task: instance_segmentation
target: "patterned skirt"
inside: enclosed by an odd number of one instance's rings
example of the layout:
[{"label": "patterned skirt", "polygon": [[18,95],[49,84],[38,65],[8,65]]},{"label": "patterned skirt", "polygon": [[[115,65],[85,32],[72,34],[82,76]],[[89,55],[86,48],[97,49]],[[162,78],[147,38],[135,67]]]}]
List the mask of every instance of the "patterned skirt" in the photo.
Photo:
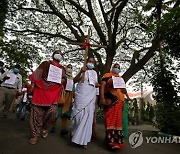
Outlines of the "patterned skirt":
[{"label": "patterned skirt", "polygon": [[117,149],[124,148],[123,138],[122,129],[122,123],[123,105],[123,101],[120,101],[118,102],[110,108],[104,111],[105,123],[106,134],[105,139],[105,144],[109,147],[107,148],[113,149]]}]

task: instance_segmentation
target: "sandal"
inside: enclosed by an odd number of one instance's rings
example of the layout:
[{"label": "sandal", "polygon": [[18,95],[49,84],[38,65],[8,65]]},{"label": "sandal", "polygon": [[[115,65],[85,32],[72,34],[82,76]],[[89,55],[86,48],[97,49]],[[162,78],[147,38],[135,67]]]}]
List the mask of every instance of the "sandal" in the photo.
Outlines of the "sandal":
[{"label": "sandal", "polygon": [[43,130],[42,133],[42,137],[45,138],[48,136],[48,130]]},{"label": "sandal", "polygon": [[33,145],[36,144],[37,144],[37,139],[39,138],[36,137],[34,137],[29,140],[29,144]]}]

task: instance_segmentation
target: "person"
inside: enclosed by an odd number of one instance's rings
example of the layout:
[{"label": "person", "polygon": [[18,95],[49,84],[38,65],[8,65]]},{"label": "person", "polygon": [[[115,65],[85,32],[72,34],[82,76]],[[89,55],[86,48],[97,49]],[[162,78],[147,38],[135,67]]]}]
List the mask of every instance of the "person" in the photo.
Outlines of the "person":
[{"label": "person", "polygon": [[9,110],[13,101],[14,100],[17,93],[21,93],[22,85],[22,77],[19,73],[20,69],[20,65],[18,64],[13,67],[13,71],[5,71],[0,77],[0,81],[2,81],[0,89],[0,106],[4,105],[3,113],[3,117],[6,118],[7,118]]},{"label": "person", "polygon": [[[61,135],[63,136],[68,134],[67,125],[69,119],[70,119],[72,111],[72,106],[74,94],[75,88],[75,84],[74,86],[72,72],[73,69],[71,64],[68,64],[66,67],[66,71],[67,83],[65,89],[65,104],[62,104],[64,105],[58,107],[58,113],[59,113],[58,117],[61,117],[61,127],[62,131],[61,129],[60,134]],[[55,131],[55,126],[57,124],[54,124],[54,125],[51,129],[50,132],[54,133]]]},{"label": "person", "polygon": [[[6,71],[3,69],[4,63],[5,62],[0,61],[0,76]],[[3,81],[0,81],[0,85],[2,82]]]},{"label": "person", "polygon": [[125,99],[123,109],[123,130],[122,128],[124,138],[127,138],[128,136],[128,104],[129,100]]},{"label": "person", "polygon": [[105,140],[105,144],[111,149],[117,149],[124,148],[123,138],[122,129],[122,116],[124,100],[124,96],[125,94],[128,100],[129,98],[129,97],[126,90],[124,81],[121,76],[119,76],[120,69],[120,65],[116,63],[116,64],[113,65],[110,73],[107,73],[102,77],[100,91],[100,102],[104,107],[104,113],[105,127],[106,133]]},{"label": "person", "polygon": [[98,136],[97,120],[97,112],[98,108],[99,94],[99,88],[100,87],[96,88],[96,97],[95,108],[93,121],[92,134],[92,138],[96,139]]},{"label": "person", "polygon": [[[92,129],[94,113],[95,109],[96,93],[96,89],[99,85],[97,81],[97,75],[96,71],[93,70],[95,61],[94,62],[94,58],[88,58],[87,61],[86,67],[82,67],[80,71],[76,76],[74,79],[74,83],[77,83],[75,94],[75,97],[73,105],[71,119],[70,123],[69,128],[71,132],[71,137],[72,135],[71,141],[76,144],[79,145],[84,148],[87,148],[87,143],[90,142],[92,134]],[[84,74],[84,79],[83,76],[83,72]]]},{"label": "person", "polygon": [[48,128],[51,128],[54,123],[57,116],[58,110],[58,100],[62,89],[62,85],[66,83],[65,69],[64,68],[60,63],[63,59],[62,52],[58,50],[59,51],[55,51],[52,55],[52,60],[42,62],[38,67],[29,77],[32,83],[32,87],[33,95],[31,111],[30,116],[30,125],[31,137],[29,141],[30,144],[36,144],[38,140],[38,136],[41,134],[44,139],[48,136]]},{"label": "person", "polygon": [[22,90],[21,95],[17,98],[15,102],[14,107],[15,108],[14,111],[16,111],[17,115],[17,118],[20,118],[22,121],[26,119],[25,118],[29,116],[30,114],[31,105],[32,99],[33,91],[30,90],[32,90],[31,83],[27,82],[26,82],[23,87]]}]

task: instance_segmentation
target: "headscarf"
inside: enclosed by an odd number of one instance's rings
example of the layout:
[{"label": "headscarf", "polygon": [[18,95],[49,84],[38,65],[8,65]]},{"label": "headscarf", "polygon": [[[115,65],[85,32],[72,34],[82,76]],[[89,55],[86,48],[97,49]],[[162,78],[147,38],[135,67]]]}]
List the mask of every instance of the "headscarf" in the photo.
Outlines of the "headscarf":
[{"label": "headscarf", "polygon": [[[113,70],[116,64],[117,66],[117,64],[116,62],[112,67],[110,71],[110,73],[107,73],[103,75],[102,79],[107,78],[109,78],[113,76],[118,77],[122,77],[120,75],[113,72]],[[124,95],[121,91],[120,89],[116,89],[117,91],[117,95],[118,99],[124,101]],[[118,63],[118,65],[119,65],[119,64]]]},{"label": "headscarf", "polygon": [[66,74],[69,78],[70,79],[72,80],[73,79],[72,75],[72,71],[71,73],[69,72],[67,72],[67,69],[69,65],[73,66],[70,64],[68,64],[65,68],[66,70]]}]

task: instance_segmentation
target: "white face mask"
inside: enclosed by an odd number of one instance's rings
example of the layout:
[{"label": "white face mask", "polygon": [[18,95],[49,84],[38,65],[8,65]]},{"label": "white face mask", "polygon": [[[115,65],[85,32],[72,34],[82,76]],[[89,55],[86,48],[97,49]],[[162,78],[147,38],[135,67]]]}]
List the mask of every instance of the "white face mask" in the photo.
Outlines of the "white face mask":
[{"label": "white face mask", "polygon": [[93,69],[94,68],[94,64],[89,62],[88,62],[86,66],[90,69]]},{"label": "white face mask", "polygon": [[70,73],[72,73],[72,69],[71,68],[67,68],[67,72]]},{"label": "white face mask", "polygon": [[58,60],[59,62],[63,60],[63,57],[59,54],[54,54],[54,59]]}]

